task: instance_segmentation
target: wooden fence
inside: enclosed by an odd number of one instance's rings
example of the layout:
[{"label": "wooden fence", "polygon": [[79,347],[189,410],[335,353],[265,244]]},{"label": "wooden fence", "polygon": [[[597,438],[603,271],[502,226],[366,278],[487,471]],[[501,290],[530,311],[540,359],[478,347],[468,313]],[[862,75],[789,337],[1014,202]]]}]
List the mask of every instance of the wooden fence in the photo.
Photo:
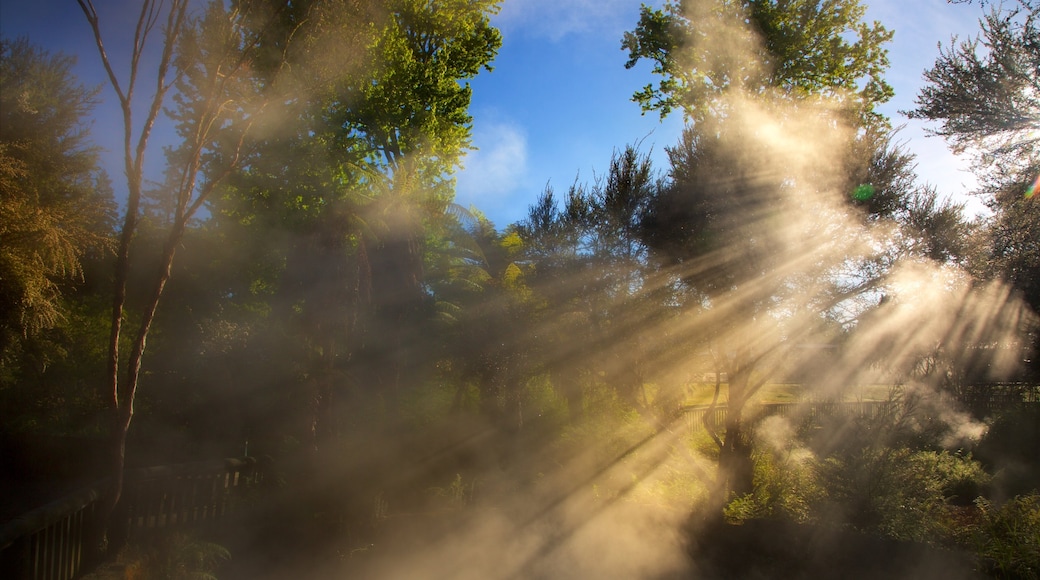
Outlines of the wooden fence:
[{"label": "wooden fence", "polygon": [[[246,458],[127,470],[120,511],[110,524],[122,534],[151,529],[211,525],[221,520],[234,511],[239,490],[258,484],[262,476],[253,458]],[[21,516],[0,526],[0,578],[15,580],[73,580],[98,565],[103,515],[101,505],[107,482],[102,481]]]},{"label": "wooden fence", "polygon": [[[793,402],[758,404],[748,404],[744,410],[744,419],[751,420],[767,416],[777,416],[804,421],[815,422],[824,417],[854,417],[875,418],[892,407],[893,403],[885,401],[868,401],[866,402]],[[712,424],[720,427],[724,425],[728,412],[728,407],[724,404],[711,408],[707,406],[690,406],[682,409],[688,428],[702,428],[705,415],[711,413],[709,420]]]},{"label": "wooden fence", "polygon": [[[805,401],[746,405],[742,414],[747,421],[769,416],[778,416],[817,424],[824,417],[876,419],[884,413],[892,412],[902,408],[902,403],[889,401],[819,402]],[[984,413],[1020,407],[1040,408],[1040,400],[1034,395],[1025,397],[1020,394],[1016,397],[981,399],[958,402],[963,406],[977,413]],[[705,414],[712,413],[708,421],[721,428],[724,424],[729,410],[724,403],[713,408],[707,405],[684,407],[680,409],[685,418],[687,426],[694,429],[703,427]]]}]

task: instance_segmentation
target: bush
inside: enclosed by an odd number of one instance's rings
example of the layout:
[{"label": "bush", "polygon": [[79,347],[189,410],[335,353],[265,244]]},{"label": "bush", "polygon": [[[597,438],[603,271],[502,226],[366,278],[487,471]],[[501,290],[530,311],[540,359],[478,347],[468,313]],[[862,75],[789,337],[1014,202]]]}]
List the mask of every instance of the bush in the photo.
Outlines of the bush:
[{"label": "bush", "polygon": [[192,534],[174,532],[167,534],[140,538],[126,546],[119,554],[115,563],[106,566],[87,576],[84,580],[141,580],[155,578],[170,580],[211,580],[217,578],[214,574],[219,567],[230,558],[230,552],[224,547],[218,544],[203,540]]},{"label": "bush", "polygon": [[1001,498],[1030,494],[1040,490],[1040,462],[1036,461],[1040,454],[1040,405],[1033,404],[1006,411],[995,419],[986,434],[979,443],[975,455],[995,474],[994,493]]},{"label": "bush", "polygon": [[987,571],[1004,578],[1040,579],[1040,493],[1016,497],[998,508],[988,501],[980,498],[977,502],[982,518],[975,537],[976,548],[978,555]]},{"label": "bush", "polygon": [[736,523],[754,519],[772,519],[781,518],[801,523],[808,521],[812,515],[811,507],[817,503],[820,492],[810,457],[799,450],[768,450],[753,452],[754,472],[753,492],[734,499],[724,508],[724,516],[728,521]]},{"label": "bush", "polygon": [[880,534],[901,540],[924,541],[947,541],[955,536],[951,499],[964,500],[956,494],[975,494],[987,484],[988,476],[973,458],[947,452],[921,451],[882,448],[862,450],[858,453],[828,458],[818,464],[819,481],[825,492],[824,509],[834,517],[861,530]]}]

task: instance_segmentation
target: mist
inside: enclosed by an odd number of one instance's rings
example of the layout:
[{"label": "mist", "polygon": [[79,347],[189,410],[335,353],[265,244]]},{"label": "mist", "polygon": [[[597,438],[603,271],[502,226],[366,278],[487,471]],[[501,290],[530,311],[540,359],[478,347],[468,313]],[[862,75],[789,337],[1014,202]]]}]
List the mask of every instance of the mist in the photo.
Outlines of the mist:
[{"label": "mist", "polygon": [[[241,10],[213,4],[177,45],[178,86],[170,107],[189,146],[167,150],[169,182],[145,189],[142,213],[124,221],[122,260],[93,257],[70,315],[83,330],[64,339],[62,355],[29,374],[30,361],[5,375],[50,386],[77,374],[90,379],[53,392],[65,415],[3,386],[23,429],[93,440],[91,449],[39,449],[3,432],[27,484],[56,481],[66,491],[107,481],[111,416],[126,417],[117,452],[121,474],[103,528],[116,546],[121,525],[127,547],[101,556],[94,578],[203,573],[223,578],[861,578],[973,578],[1005,572],[1004,561],[984,548],[1015,509],[1037,504],[1035,384],[1028,381],[1031,339],[1040,321],[1012,284],[982,276],[953,227],[928,229],[949,207],[914,179],[912,159],[900,149],[888,121],[873,116],[859,85],[810,87],[783,80],[782,61],[742,2],[685,1],[671,23],[695,31],[667,45],[677,70],[693,71],[672,89],[687,125],[659,168],[636,145],[614,150],[607,173],[559,194],[548,186],[525,220],[500,228],[479,212],[453,204],[454,176],[470,143],[469,79],[487,72],[503,39],[490,23],[494,2],[435,9],[422,3],[295,5],[273,15],[247,2]],[[184,516],[147,519],[147,466],[170,466],[180,486],[203,479],[201,462],[237,457],[216,471],[213,493],[230,499],[202,525],[182,527]],[[111,261],[122,266],[115,321],[142,326],[133,338],[114,332],[111,355],[102,355]],[[12,513],[2,570],[23,571],[14,547],[29,518]],[[38,465],[71,452],[90,458],[72,475]],[[509,160],[472,155],[490,174],[509,171]],[[111,366],[115,393],[96,394]]]}]

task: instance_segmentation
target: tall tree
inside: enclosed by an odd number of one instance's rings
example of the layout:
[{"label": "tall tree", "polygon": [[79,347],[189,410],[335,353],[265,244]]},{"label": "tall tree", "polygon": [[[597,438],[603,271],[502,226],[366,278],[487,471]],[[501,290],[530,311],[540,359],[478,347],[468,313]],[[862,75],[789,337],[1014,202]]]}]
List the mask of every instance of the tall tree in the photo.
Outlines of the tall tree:
[{"label": "tall tree", "polygon": [[[854,227],[840,221],[840,206],[834,206],[834,192],[843,193],[856,166],[842,150],[862,148],[874,156],[879,139],[866,137],[886,134],[888,123],[874,108],[893,94],[881,76],[888,64],[886,44],[892,34],[879,24],[862,22],[865,9],[858,1],[800,2],[707,0],[667,3],[662,11],[644,7],[637,28],[624,37],[623,48],[629,50],[629,67],[648,57],[663,80],[633,95],[645,111],[658,110],[663,116],[679,108],[690,123],[679,144],[669,149],[669,182],[651,203],[644,222],[644,240],[685,290],[684,309],[693,319],[683,332],[687,348],[707,348],[715,362],[717,376],[728,375],[728,409],[724,435],[715,439],[720,448],[719,492],[747,493],[752,485],[750,443],[742,421],[742,410],[785,356],[786,349],[821,323],[820,314],[834,305],[823,290],[836,265],[859,259],[852,247],[828,234],[830,227]],[[885,165],[859,162],[859,172],[869,176]],[[892,190],[886,205],[904,195]],[[897,171],[887,179],[898,189]],[[826,218],[806,222],[807,213]],[[858,128],[864,141],[854,144]],[[840,225],[828,223],[833,215]]]},{"label": "tall tree", "polygon": [[[311,49],[291,58],[297,89],[283,116],[286,121],[256,135],[255,148],[247,168],[232,180],[234,186],[218,208],[258,236],[255,241],[285,259],[276,284],[280,314],[293,321],[302,341],[309,344],[314,366],[304,373],[328,378],[312,382],[316,414],[329,418],[333,395],[344,390],[348,373],[360,399],[393,415],[399,392],[414,381],[409,378],[420,366],[422,319],[433,313],[425,276],[428,239],[441,235],[452,194],[452,175],[470,141],[470,89],[466,81],[490,65],[501,39],[488,20],[498,2],[426,2],[403,0],[386,3],[311,3],[309,12],[287,14],[285,28],[296,31],[297,45]],[[273,230],[290,250],[270,244]],[[340,60],[313,56],[327,52],[341,55]],[[316,432],[330,432],[317,421]]]},{"label": "tall tree", "polygon": [[454,405],[460,408],[464,391],[475,385],[479,398],[480,410],[489,421],[513,433],[524,426],[525,385],[539,368],[537,351],[541,350],[539,343],[544,334],[535,329],[543,319],[544,301],[539,300],[528,284],[534,266],[523,258],[523,241],[512,227],[501,233],[482,215],[455,211],[463,217],[450,239],[450,251],[441,252],[431,280],[438,299],[437,311],[444,330],[445,349],[459,382]]},{"label": "tall tree", "polygon": [[[189,15],[189,1],[175,0],[168,3],[143,0],[134,31],[127,76],[120,78],[105,46],[100,16],[91,0],[77,0],[92,30],[100,58],[123,115],[123,151],[128,197],[120,228],[115,267],[106,397],[112,417],[112,487],[108,499],[109,509],[114,509],[121,497],[127,433],[131,424],[146,343],[166,285],[170,277],[177,247],[195,216],[217,186],[240,163],[242,142],[263,104],[252,65],[258,59],[261,36],[246,26],[264,3],[244,1],[227,6],[220,2],[209,3],[200,17]],[[150,288],[144,300],[125,364],[120,355],[133,241],[140,223],[145,161],[154,127],[174,86],[178,92],[172,114],[181,143],[168,152],[173,186],[168,192],[175,208]],[[143,119],[135,120],[136,94],[142,74],[153,74],[154,87]],[[155,33],[160,34],[155,70],[146,73],[142,67]],[[118,530],[113,539],[121,543]]]},{"label": "tall tree", "polygon": [[526,218],[513,227],[522,242],[523,260],[532,265],[528,278],[533,291],[545,302],[548,310],[545,318],[554,322],[543,330],[540,340],[546,343],[544,366],[552,378],[554,386],[567,400],[571,420],[576,421],[584,415],[583,408],[584,376],[593,376],[595,372],[596,332],[597,308],[593,305],[603,297],[599,280],[602,271],[596,267],[592,254],[596,242],[591,195],[585,186],[575,183],[570,188],[561,208],[551,187],[546,188],[529,210]]},{"label": "tall tree", "polygon": [[621,398],[634,407],[645,408],[648,400],[644,388],[649,376],[648,358],[636,353],[649,354],[649,343],[641,330],[659,303],[649,282],[654,270],[641,229],[644,216],[657,193],[659,183],[648,156],[640,153],[634,145],[613,153],[606,173],[595,184],[573,185],[560,208],[551,189],[546,190],[516,229],[524,243],[525,260],[533,265],[530,284],[552,312],[541,340],[553,342],[545,366],[554,376],[570,405],[572,417],[580,417],[581,403],[580,375],[599,376],[614,387]]},{"label": "tall tree", "polygon": [[[968,152],[974,156],[974,170],[979,177],[978,191],[993,212],[988,229],[988,247],[977,267],[983,275],[1003,278],[1015,287],[1035,312],[1040,312],[1040,206],[1037,202],[1038,177],[1040,173],[1040,15],[1040,4],[1022,0],[1017,8],[1006,10],[992,9],[981,19],[981,35],[978,39],[953,42],[942,50],[933,67],[925,73],[926,84],[917,97],[917,108],[909,113],[911,117],[929,120],[939,124],[932,132],[946,139],[955,151]],[[1040,349],[1040,332],[1031,328],[1033,351]],[[1040,369],[1034,361],[1030,371],[1034,377],[1040,374]]]},{"label": "tall tree", "polygon": [[63,315],[60,283],[83,274],[81,261],[87,252],[109,248],[114,206],[109,181],[99,167],[97,149],[88,143],[89,131],[84,119],[96,102],[97,90],[80,86],[71,71],[75,59],[61,55],[52,55],[31,45],[27,39],[9,40],[0,40],[0,156],[0,366],[8,347],[59,323]]},{"label": "tall tree", "polygon": [[386,5],[390,16],[371,54],[371,67],[364,71],[372,76],[339,92],[330,116],[343,131],[357,133],[365,149],[379,157],[369,157],[374,169],[385,181],[364,215],[369,228],[362,238],[369,267],[372,302],[363,323],[365,357],[376,362],[369,375],[394,413],[399,392],[419,379],[409,353],[420,335],[413,321],[421,319],[422,305],[426,301],[423,283],[424,238],[439,229],[452,194],[453,180],[448,176],[458,168],[462,153],[470,146],[471,117],[468,111],[472,91],[467,81],[489,66],[501,43],[500,33],[490,23],[490,16],[498,10],[498,0],[454,0],[432,4],[413,0],[397,0]]},{"label": "tall tree", "polygon": [[890,99],[894,91],[882,77],[888,65],[887,49],[882,46],[893,37],[879,22],[864,23],[865,7],[857,0],[793,0],[681,0],[666,2],[662,10],[643,5],[636,29],[625,34],[621,47],[630,53],[626,68],[632,68],[642,59],[652,60],[654,73],[663,77],[656,86],[649,84],[632,96],[645,112],[657,110],[663,117],[676,108],[695,121],[707,115],[721,114],[727,101],[718,97],[737,90],[751,94],[768,90],[798,98],[825,96],[835,98],[866,122],[881,120],[873,107]]}]

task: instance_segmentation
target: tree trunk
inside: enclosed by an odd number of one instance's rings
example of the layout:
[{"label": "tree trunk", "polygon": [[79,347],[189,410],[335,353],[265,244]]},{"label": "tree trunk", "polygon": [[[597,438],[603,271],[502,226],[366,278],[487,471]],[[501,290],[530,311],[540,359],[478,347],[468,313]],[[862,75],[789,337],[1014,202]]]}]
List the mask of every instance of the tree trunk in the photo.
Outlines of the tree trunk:
[{"label": "tree trunk", "polygon": [[116,410],[113,419],[110,446],[110,487],[107,501],[103,504],[104,516],[100,520],[105,529],[102,535],[102,551],[106,552],[111,549],[113,553],[125,544],[128,538],[128,515],[123,491],[125,472],[125,455],[127,436],[132,416],[132,411]]},{"label": "tree trunk", "polygon": [[720,487],[727,496],[741,496],[753,492],[753,464],[751,456],[751,446],[742,424],[742,404],[739,408],[730,407],[728,411],[725,426],[724,444],[720,451],[719,466],[719,476],[722,484]]},{"label": "tree trunk", "polygon": [[583,394],[580,372],[571,366],[567,366],[555,373],[559,383],[557,387],[566,400],[568,407],[570,422],[575,423],[582,419],[584,415]]},{"label": "tree trunk", "polygon": [[751,366],[740,360],[730,366],[732,370],[729,374],[729,395],[724,437],[719,460],[719,488],[724,498],[744,495],[753,492],[753,464],[751,456],[752,448],[749,434],[745,433],[743,422],[743,410],[752,393],[749,387],[749,381]]}]

